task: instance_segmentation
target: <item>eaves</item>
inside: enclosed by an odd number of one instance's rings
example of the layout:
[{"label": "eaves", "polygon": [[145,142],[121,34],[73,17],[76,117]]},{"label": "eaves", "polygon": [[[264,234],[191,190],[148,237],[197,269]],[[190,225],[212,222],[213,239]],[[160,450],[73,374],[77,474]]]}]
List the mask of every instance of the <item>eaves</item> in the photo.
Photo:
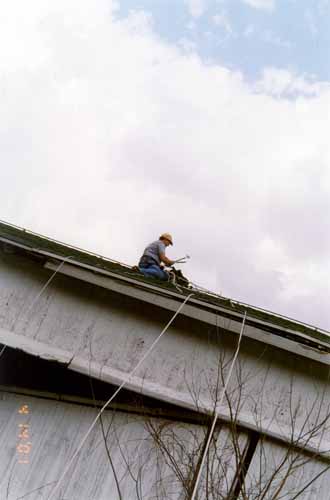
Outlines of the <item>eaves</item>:
[{"label": "eaves", "polygon": [[200,297],[200,291],[184,289],[180,292],[174,288],[170,289],[148,280],[137,279],[117,272],[104,269],[80,262],[73,257],[60,255],[38,248],[32,248],[22,243],[14,242],[6,238],[0,237],[0,241],[19,248],[29,253],[42,256],[45,261],[45,268],[92,284],[157,306],[170,311],[176,311],[180,304],[188,294],[194,293],[181,312],[182,315],[214,326],[218,325],[221,318],[226,330],[234,334],[239,334],[245,312],[246,314],[244,336],[258,341],[293,353],[297,355],[330,365],[330,337],[325,331],[314,328],[313,335],[301,332],[294,328],[294,321],[290,321],[291,328],[280,326],[275,320],[281,316],[274,315],[275,322],[258,319],[249,314],[249,308],[239,304],[239,310],[235,310],[235,303],[228,307],[212,303]]}]

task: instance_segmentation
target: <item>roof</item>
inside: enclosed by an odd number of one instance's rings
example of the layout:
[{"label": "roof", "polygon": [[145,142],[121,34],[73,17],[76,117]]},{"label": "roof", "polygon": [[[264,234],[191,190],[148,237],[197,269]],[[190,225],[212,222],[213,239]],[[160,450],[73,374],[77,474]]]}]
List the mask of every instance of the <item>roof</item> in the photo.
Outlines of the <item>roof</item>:
[{"label": "roof", "polygon": [[[177,291],[172,284],[153,279],[146,278],[129,266],[93,253],[60,242],[25,229],[0,221],[0,241],[22,248],[26,251],[31,253],[61,260],[68,259],[70,264],[91,268],[96,272],[109,272],[121,279],[129,278],[131,282],[138,283],[142,286],[152,284],[153,289],[160,291],[164,294],[172,294]],[[263,309],[239,302],[193,286],[193,288],[181,288],[180,293],[184,296],[194,293],[193,301],[205,307],[210,306],[219,307],[225,316],[229,318],[233,315],[233,320],[238,315],[242,316],[246,311],[247,317],[246,324],[263,323],[263,330],[271,332],[296,341],[313,348],[325,353],[330,353],[330,333],[324,330]]]}]

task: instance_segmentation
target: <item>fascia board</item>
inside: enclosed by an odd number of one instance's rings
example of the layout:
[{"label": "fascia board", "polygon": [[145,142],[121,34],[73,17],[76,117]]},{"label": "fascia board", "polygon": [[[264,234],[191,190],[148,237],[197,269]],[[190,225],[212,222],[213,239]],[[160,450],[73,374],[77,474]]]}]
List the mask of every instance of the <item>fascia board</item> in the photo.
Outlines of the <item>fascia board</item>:
[{"label": "fascia board", "polygon": [[7,346],[12,348],[21,350],[27,353],[41,358],[46,360],[53,361],[57,361],[64,364],[68,365],[72,359],[73,355],[67,351],[57,348],[47,344],[41,343],[35,340],[29,338],[23,335],[16,334],[0,327],[0,343]]},{"label": "fascia board", "polygon": [[[245,336],[283,349],[328,365],[330,365],[329,354],[322,351],[316,347],[319,345],[329,348],[330,342],[330,335],[324,330],[315,327],[315,331],[323,334],[323,336],[329,336],[329,342],[324,342],[303,333],[299,332],[255,318],[247,318],[245,332]],[[182,300],[183,295],[173,291],[165,289],[113,272],[92,266],[70,259],[70,268],[76,267],[82,271],[85,269],[91,271],[88,277],[74,276],[79,279],[134,297],[170,310],[175,310],[178,304],[178,300],[175,301],[176,306],[167,307],[163,301],[159,304],[155,302],[156,297],[164,297]],[[189,301],[190,304],[194,304],[201,310],[213,311],[214,319],[218,315],[226,317],[230,317],[231,326],[230,330],[236,333],[239,333],[244,314],[227,309],[219,305],[215,305],[192,297]],[[65,257],[43,250],[18,243],[0,236],[0,241],[16,246],[30,252],[36,253],[49,258],[62,262],[70,257]],[[138,295],[124,287],[116,286],[116,288],[111,288],[98,280],[93,280],[90,275],[94,275],[100,277],[105,276],[114,280],[117,284],[122,283],[133,285],[138,291]],[[304,339],[315,343],[315,348],[303,344],[299,342],[299,338]],[[56,270],[58,266],[49,261],[45,263],[45,267],[52,270]],[[296,342],[281,336],[281,331],[284,335],[287,333],[298,338]],[[202,312],[197,314],[189,314],[190,317],[204,321]],[[279,332],[277,335],[267,332],[263,329],[263,325]],[[146,298],[141,291],[147,291],[152,292],[153,296],[152,300]],[[63,268],[69,266],[65,263],[59,272],[72,276],[72,272],[64,272]],[[207,320],[206,322],[215,326],[216,322]],[[249,322],[254,324],[253,328],[248,325]]]},{"label": "fascia board", "polygon": [[[93,275],[98,276],[103,275],[113,279],[118,285],[112,285],[116,288],[110,288],[117,292],[143,300],[143,291],[151,291],[154,297],[158,296],[179,299],[176,303],[178,305],[186,295],[163,288],[158,287],[144,282],[120,275],[86,265],[70,261],[70,264],[64,264],[59,272],[69,275],[108,289],[107,281],[102,281],[97,279],[93,280],[92,275],[88,274],[77,276],[73,270],[76,266],[82,270],[85,269],[92,271]],[[192,297],[189,301],[189,304],[193,304],[201,309],[213,312],[215,318],[219,314],[241,324],[244,316],[244,312],[237,312],[227,308],[217,305]],[[314,339],[310,336],[300,332],[264,321],[257,318],[252,318],[247,315],[247,323],[250,321],[257,325],[262,329],[262,325],[266,326],[285,333],[291,334],[306,340],[315,342],[315,346],[318,344],[330,349],[330,336],[328,332],[322,331],[323,334],[329,337],[329,342],[324,342],[318,339]],[[118,284],[123,282],[132,285],[139,292],[128,292],[127,288],[123,288]],[[56,271],[59,266],[49,261],[45,263],[45,267],[51,270]],[[236,333],[241,331],[239,326]],[[70,266],[71,271],[67,270]],[[126,291],[120,292],[121,289]],[[318,328],[314,330],[320,331]],[[192,288],[191,293],[194,293]]]},{"label": "fascia board", "polygon": [[[153,291],[157,295],[176,297],[181,301],[183,294],[166,289],[114,272],[83,263],[75,260],[68,255],[66,257],[37,248],[33,248],[29,246],[14,242],[4,237],[0,237],[0,241],[16,246],[30,252],[54,259],[59,262],[70,261],[70,264],[79,268],[89,270],[98,275],[102,275],[110,277],[118,281],[129,283],[141,289],[148,289]],[[309,328],[322,335],[329,340],[323,341],[318,338],[314,338],[310,335],[305,334],[277,324],[275,325],[271,322],[262,320],[255,317],[251,318],[254,324],[265,325],[274,329],[291,334],[315,343],[315,350],[318,344],[328,348],[330,347],[330,334],[328,331],[308,325],[295,320],[274,314],[274,318],[282,318]],[[226,308],[220,305],[216,305],[201,299],[190,298],[190,303],[194,303],[205,309],[217,311],[222,311],[223,315],[229,315],[231,319],[239,318],[240,323],[241,322],[245,312],[236,312],[231,309]],[[246,305],[247,308],[253,308],[253,306]],[[269,311],[264,311],[269,314],[273,314]],[[245,305],[239,302],[239,305],[243,306]],[[45,267],[49,267],[47,262]],[[235,304],[235,300],[231,301]]]},{"label": "fascia board", "polygon": [[[64,264],[59,271],[60,273],[121,294],[152,304],[171,311],[176,311],[179,305],[186,296],[170,293],[166,290],[151,287],[145,288],[141,282],[136,282],[136,286],[132,286],[132,283],[122,282],[116,274],[114,280],[109,276],[102,276],[84,269],[79,268],[71,264]],[[243,335],[258,341],[287,351],[330,366],[330,354],[302,344],[297,341],[285,338],[262,329],[262,324],[268,324],[251,318],[249,323],[248,315]],[[215,326],[219,324],[218,318],[222,315],[228,315],[228,311],[222,308],[196,300],[192,297],[182,310],[180,314]],[[227,321],[225,329],[236,334],[240,333],[243,316],[241,313],[231,314],[230,312],[231,319]],[[53,271],[58,270],[58,265],[51,262],[46,262],[45,267]],[[278,330],[296,335],[298,337],[311,338],[284,328]]]},{"label": "fascia board", "polygon": [[[0,240],[13,246],[16,246],[30,252],[54,259],[60,263],[67,261],[71,264],[80,268],[89,270],[99,275],[109,276],[117,280],[129,283],[141,288],[153,290],[155,294],[159,294],[173,297],[182,298],[182,294],[174,291],[150,284],[145,281],[138,280],[115,272],[97,267],[75,260],[69,256],[60,255],[12,241],[7,238],[0,237]],[[247,308],[263,311],[275,317],[273,318],[280,318],[301,325],[321,334],[329,340],[324,342],[320,339],[315,339],[308,335],[279,325],[275,325],[271,322],[253,317],[254,323],[269,325],[273,327],[299,336],[310,340],[314,340],[316,344],[318,343],[326,347],[330,346],[330,332],[286,317],[264,310],[246,304]],[[216,305],[201,299],[195,299],[193,298],[189,301],[216,311],[221,310],[228,313],[233,317],[238,316],[242,322],[244,312],[236,312],[220,305]],[[241,306],[245,306],[243,303],[237,302]],[[235,304],[235,300],[230,301]]]}]

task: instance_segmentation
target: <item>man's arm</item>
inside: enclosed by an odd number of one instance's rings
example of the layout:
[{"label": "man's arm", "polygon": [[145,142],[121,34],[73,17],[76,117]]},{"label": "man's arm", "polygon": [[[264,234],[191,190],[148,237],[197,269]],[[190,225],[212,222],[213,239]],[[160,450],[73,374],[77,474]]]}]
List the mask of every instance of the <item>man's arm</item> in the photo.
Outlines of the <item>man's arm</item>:
[{"label": "man's arm", "polygon": [[175,261],[173,261],[166,257],[165,253],[161,252],[159,253],[161,254],[159,254],[161,262],[162,262],[166,265],[170,266],[175,263],[173,262]]}]

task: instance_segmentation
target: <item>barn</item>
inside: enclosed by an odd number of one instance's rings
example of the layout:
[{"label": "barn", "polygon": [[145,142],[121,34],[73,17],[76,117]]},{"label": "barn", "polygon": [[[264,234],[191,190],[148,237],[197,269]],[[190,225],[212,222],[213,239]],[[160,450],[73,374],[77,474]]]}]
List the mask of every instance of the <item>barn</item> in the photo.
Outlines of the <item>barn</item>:
[{"label": "barn", "polygon": [[194,287],[185,288],[143,277],[131,267],[5,223],[0,225],[0,500],[113,500],[180,499],[195,500],[329,499],[330,479],[330,398],[329,391],[330,337],[327,331]]}]

